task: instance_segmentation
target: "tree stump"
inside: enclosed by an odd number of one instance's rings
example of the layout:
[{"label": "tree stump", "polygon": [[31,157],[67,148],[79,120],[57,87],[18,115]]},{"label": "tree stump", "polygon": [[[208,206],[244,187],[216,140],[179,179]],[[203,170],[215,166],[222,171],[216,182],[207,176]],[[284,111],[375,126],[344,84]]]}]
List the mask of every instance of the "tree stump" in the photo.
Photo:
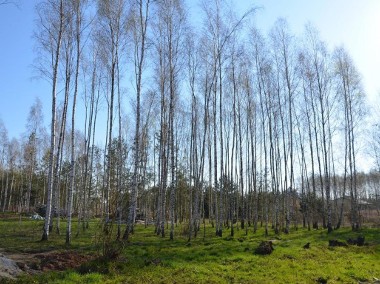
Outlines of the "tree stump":
[{"label": "tree stump", "polygon": [[255,254],[263,255],[267,255],[272,253],[273,249],[274,251],[273,245],[271,241],[262,241],[259,246],[255,249]]},{"label": "tree stump", "polygon": [[342,242],[338,240],[329,240],[329,246],[332,247],[336,247],[340,246],[341,247],[346,246],[348,245],[344,242]]},{"label": "tree stump", "polygon": [[365,242],[365,238],[364,236],[360,236],[356,239],[351,239],[350,237],[347,241],[348,244],[351,245],[364,246]]}]

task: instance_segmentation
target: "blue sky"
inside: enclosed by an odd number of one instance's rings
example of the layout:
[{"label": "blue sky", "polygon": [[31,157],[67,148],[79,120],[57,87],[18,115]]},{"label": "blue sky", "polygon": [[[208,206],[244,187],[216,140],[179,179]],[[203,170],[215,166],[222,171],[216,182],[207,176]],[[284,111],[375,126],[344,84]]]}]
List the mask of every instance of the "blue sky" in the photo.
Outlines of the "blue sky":
[{"label": "blue sky", "polygon": [[[336,46],[344,45],[351,55],[359,71],[363,77],[363,84],[372,104],[378,103],[380,87],[380,0],[319,0],[315,1],[293,0],[235,0],[236,7],[241,13],[249,7],[256,6],[263,7],[256,13],[254,22],[264,33],[270,29],[277,18],[282,17],[287,19],[292,32],[296,35],[302,35],[305,24],[309,21],[320,31],[321,39],[325,41],[331,49]],[[29,0],[20,0],[20,9],[10,5],[0,6],[0,117],[8,130],[10,138],[14,137],[18,138],[25,130],[26,121],[29,110],[36,97],[40,98],[43,103],[45,124],[48,125],[50,118],[50,85],[42,79],[32,79],[34,75],[32,65],[35,58],[34,51],[34,42],[32,38],[35,17],[34,6],[39,1]],[[195,1],[189,0],[189,6],[196,7]]]},{"label": "blue sky", "polygon": [[[343,45],[352,57],[356,66],[363,77],[363,84],[371,102],[378,101],[380,89],[380,0],[316,0],[312,1],[292,0],[263,0],[254,2],[259,6],[264,7],[256,15],[256,24],[263,30],[268,30],[279,16],[287,19],[293,33],[297,35],[301,35],[307,22],[311,23],[319,30],[321,39],[326,42],[331,51],[334,47]],[[239,4],[239,8],[245,6],[248,1],[235,1]]]},{"label": "blue sky", "polygon": [[44,94],[46,86],[45,82],[39,81],[31,81],[33,75],[31,65],[34,59],[32,34],[34,25],[34,1],[22,1],[19,9],[12,5],[6,5],[0,6],[0,37],[1,41],[0,48],[0,116],[9,132],[10,137],[17,137],[24,131],[27,117],[30,107],[38,95],[44,103],[49,101],[48,95]]}]

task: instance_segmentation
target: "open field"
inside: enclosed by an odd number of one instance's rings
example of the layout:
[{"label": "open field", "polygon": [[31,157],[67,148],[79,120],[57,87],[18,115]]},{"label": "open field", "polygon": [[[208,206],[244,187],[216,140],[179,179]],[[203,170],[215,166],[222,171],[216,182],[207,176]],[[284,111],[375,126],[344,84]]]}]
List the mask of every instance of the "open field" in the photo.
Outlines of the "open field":
[{"label": "open field", "polygon": [[[135,233],[127,244],[116,243],[112,244],[115,248],[119,248],[121,252],[117,259],[110,261],[102,259],[102,238],[99,234],[100,230],[100,222],[95,220],[91,222],[89,230],[79,232],[78,237],[74,236],[70,249],[65,247],[64,234],[65,222],[62,221],[61,236],[52,233],[48,242],[40,242],[43,221],[30,220],[25,217],[19,219],[16,215],[4,217],[4,214],[0,220],[0,247],[4,255],[28,266],[27,273],[14,280],[0,280],[5,283],[379,283],[380,275],[380,228],[366,228],[358,232],[353,232],[348,228],[344,228],[327,235],[326,230],[308,231],[304,229],[292,230],[290,234],[277,236],[271,232],[269,237],[264,237],[264,231],[260,229],[255,235],[250,227],[247,236],[244,230],[235,230],[235,236],[231,238],[229,230],[225,229],[222,238],[216,237],[213,227],[206,227],[205,238],[203,238],[203,227],[196,238],[187,243],[187,238],[179,233],[185,230],[180,224],[176,228],[175,241],[156,237],[153,226],[146,228],[142,225],[137,225]],[[328,247],[328,240],[334,239],[345,241],[349,238],[356,238],[365,235],[366,246]],[[272,240],[275,248],[271,255],[256,255],[254,251],[262,240]],[[304,249],[303,245],[310,242],[310,249]],[[73,232],[77,231],[75,226]]]}]

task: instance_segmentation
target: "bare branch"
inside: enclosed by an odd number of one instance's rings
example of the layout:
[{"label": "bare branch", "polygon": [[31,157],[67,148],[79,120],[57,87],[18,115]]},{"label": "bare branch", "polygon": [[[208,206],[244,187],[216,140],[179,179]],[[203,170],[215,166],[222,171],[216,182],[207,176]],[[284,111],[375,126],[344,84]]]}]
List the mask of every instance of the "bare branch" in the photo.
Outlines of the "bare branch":
[{"label": "bare branch", "polygon": [[0,6],[2,5],[6,5],[10,4],[16,6],[14,7],[20,8],[20,6],[19,1],[5,0],[0,0]]}]

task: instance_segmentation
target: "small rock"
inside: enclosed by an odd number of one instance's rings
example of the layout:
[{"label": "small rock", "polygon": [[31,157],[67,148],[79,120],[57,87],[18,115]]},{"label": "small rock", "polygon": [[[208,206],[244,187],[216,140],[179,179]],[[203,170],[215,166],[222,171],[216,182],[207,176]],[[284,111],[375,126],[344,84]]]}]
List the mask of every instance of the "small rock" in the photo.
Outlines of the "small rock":
[{"label": "small rock", "polygon": [[1,256],[0,259],[0,278],[7,278],[14,279],[22,273],[22,270],[17,266],[16,262],[3,256]]}]

